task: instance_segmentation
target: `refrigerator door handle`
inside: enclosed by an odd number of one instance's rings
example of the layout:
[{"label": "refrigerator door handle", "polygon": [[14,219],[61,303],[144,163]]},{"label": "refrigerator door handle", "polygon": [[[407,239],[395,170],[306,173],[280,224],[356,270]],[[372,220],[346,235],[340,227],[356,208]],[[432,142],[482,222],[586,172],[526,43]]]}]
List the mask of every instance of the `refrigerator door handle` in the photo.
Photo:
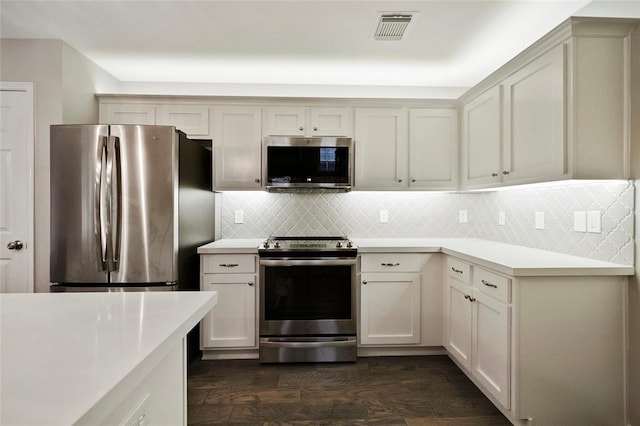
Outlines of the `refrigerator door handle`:
[{"label": "refrigerator door handle", "polygon": [[113,254],[113,230],[112,225],[113,203],[113,179],[114,157],[114,137],[109,135],[107,149],[106,174],[105,184],[106,214],[106,220],[104,224],[106,244],[106,260],[109,272],[114,271]]},{"label": "refrigerator door handle", "polygon": [[104,166],[107,154],[107,137],[103,136],[101,139],[99,152],[97,176],[97,190],[95,191],[94,202],[94,223],[95,227],[94,231],[97,241],[98,258],[100,259],[100,270],[107,270],[107,255],[106,236],[102,234],[107,230],[103,220],[104,216],[103,211],[102,199],[105,194],[104,181]]},{"label": "refrigerator door handle", "polygon": [[115,200],[116,204],[113,211],[115,214],[115,243],[113,249],[113,258],[112,263],[114,272],[119,269],[120,252],[122,228],[122,180],[121,157],[120,141],[119,137],[109,136],[115,140],[113,140],[115,163]]}]

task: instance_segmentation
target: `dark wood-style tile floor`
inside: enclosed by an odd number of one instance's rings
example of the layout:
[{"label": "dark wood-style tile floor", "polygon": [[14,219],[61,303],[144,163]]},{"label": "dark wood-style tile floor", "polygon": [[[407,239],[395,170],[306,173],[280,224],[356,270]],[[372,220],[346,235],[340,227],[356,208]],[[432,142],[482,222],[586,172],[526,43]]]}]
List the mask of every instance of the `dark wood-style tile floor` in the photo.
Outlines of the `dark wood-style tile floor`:
[{"label": "dark wood-style tile floor", "polygon": [[260,364],[255,360],[211,361],[195,361],[188,366],[188,424],[193,425],[214,424],[277,425],[351,425],[373,424],[396,425],[510,425],[507,420],[446,356],[422,356],[418,357],[381,357],[359,358],[357,363],[279,364]]}]

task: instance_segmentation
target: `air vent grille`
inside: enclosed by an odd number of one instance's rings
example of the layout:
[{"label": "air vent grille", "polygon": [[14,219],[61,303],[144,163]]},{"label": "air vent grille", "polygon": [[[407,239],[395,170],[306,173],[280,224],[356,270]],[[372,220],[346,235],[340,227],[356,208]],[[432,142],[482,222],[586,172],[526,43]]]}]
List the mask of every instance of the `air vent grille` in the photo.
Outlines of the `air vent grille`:
[{"label": "air vent grille", "polygon": [[401,40],[407,29],[413,17],[411,14],[382,14],[378,22],[374,35],[374,40]]}]

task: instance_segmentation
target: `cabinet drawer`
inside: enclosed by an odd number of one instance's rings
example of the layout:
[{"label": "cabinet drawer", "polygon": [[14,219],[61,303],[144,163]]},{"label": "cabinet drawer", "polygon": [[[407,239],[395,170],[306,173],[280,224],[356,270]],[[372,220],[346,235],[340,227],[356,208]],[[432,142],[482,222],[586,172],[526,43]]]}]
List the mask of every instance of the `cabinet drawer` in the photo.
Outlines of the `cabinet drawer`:
[{"label": "cabinet drawer", "polygon": [[415,253],[376,253],[374,254],[363,254],[361,257],[361,270],[365,272],[417,272],[421,271],[422,267],[426,260],[426,255]]},{"label": "cabinet drawer", "polygon": [[504,277],[480,268],[475,267],[473,272],[474,278],[474,287],[478,288],[481,292],[494,298],[509,304],[510,300],[511,279]]},{"label": "cabinet drawer", "polygon": [[210,255],[206,256],[202,256],[202,271],[205,273],[255,273],[256,267],[256,259],[254,255]]},{"label": "cabinet drawer", "polygon": [[447,257],[447,264],[446,268],[448,276],[459,281],[467,284],[471,284],[471,269],[470,265],[466,263],[451,257]]}]

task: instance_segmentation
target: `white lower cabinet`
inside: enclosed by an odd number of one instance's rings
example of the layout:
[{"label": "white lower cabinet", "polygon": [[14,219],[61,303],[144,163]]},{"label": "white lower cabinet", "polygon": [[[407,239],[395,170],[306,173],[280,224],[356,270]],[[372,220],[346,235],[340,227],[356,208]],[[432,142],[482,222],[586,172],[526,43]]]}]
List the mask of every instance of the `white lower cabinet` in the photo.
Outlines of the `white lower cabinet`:
[{"label": "white lower cabinet", "polygon": [[444,332],[444,345],[448,353],[464,372],[513,423],[573,425],[594,424],[624,424],[624,332],[624,313],[626,276],[510,276],[449,256],[445,261]]},{"label": "white lower cabinet", "polygon": [[509,409],[511,405],[510,390],[510,306],[506,303],[510,299],[502,297],[505,290],[508,297],[511,279],[462,263],[456,259],[448,258],[446,267],[447,273],[445,304],[445,347],[451,356],[473,376],[504,408]]},{"label": "white lower cabinet", "polygon": [[442,341],[441,328],[441,311],[440,258],[438,254],[413,253],[389,253],[361,254],[361,273],[359,289],[360,304],[359,327],[359,344],[363,346],[440,346]]},{"label": "white lower cabinet", "polygon": [[201,347],[205,356],[210,355],[209,350],[225,349],[233,349],[240,350],[257,348],[257,288],[256,255],[226,255],[201,255],[201,290],[217,291],[219,303],[201,320]]},{"label": "white lower cabinet", "polygon": [[362,275],[361,298],[361,313],[360,318],[361,324],[360,344],[420,344],[420,324],[421,320],[420,305],[420,298],[421,282],[419,273],[368,273]]},{"label": "white lower cabinet", "polygon": [[478,292],[474,292],[472,300],[473,310],[473,318],[471,358],[471,371],[475,378],[480,381],[493,396],[506,408],[510,409],[510,355],[509,338],[510,334],[509,309],[507,304],[495,300]]}]

